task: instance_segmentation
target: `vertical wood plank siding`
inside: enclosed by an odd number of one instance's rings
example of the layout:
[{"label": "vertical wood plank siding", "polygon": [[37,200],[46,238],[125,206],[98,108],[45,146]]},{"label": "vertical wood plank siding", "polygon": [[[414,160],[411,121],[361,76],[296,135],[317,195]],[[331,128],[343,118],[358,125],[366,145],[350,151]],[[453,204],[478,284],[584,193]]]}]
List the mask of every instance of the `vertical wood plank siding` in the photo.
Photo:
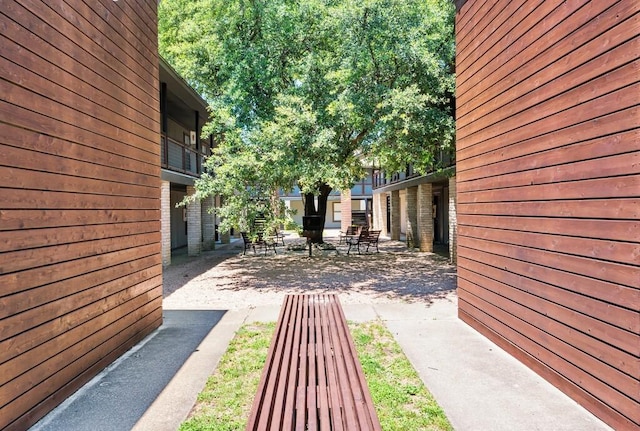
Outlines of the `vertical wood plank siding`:
[{"label": "vertical wood plank siding", "polygon": [[3,2],[0,11],[0,239],[0,429],[25,430],[93,376],[162,323],[162,276],[160,251],[159,108],[156,1],[69,0],[52,2],[18,0]]},{"label": "vertical wood plank siding", "polygon": [[459,316],[616,429],[638,429],[640,425],[640,54],[640,1],[594,1],[524,0],[508,1],[470,0],[457,3],[457,148]]}]

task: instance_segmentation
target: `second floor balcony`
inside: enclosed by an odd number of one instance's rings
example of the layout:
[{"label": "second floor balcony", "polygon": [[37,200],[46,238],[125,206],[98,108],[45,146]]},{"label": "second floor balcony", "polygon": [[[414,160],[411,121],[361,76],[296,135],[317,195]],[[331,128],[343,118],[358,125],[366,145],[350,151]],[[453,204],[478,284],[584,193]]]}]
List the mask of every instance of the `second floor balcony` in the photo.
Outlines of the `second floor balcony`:
[{"label": "second floor balcony", "polygon": [[434,162],[428,171],[429,172],[421,173],[416,172],[412,164],[408,164],[403,172],[387,172],[381,169],[373,169],[373,173],[372,177],[373,183],[373,188],[375,189],[396,183],[426,175],[434,174],[443,169],[451,167],[455,165],[455,149],[446,150],[441,149]]},{"label": "second floor balcony", "polygon": [[191,146],[184,143],[181,143],[162,134],[161,139],[161,167],[173,171],[196,177],[200,176],[202,172],[202,168],[205,154]]}]

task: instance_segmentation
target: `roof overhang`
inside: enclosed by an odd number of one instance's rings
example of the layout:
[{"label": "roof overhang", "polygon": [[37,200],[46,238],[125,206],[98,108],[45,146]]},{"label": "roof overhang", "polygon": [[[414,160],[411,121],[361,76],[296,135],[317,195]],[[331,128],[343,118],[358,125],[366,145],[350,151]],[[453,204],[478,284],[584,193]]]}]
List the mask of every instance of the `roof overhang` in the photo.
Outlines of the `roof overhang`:
[{"label": "roof overhang", "polygon": [[161,179],[164,181],[169,181],[170,183],[174,183],[183,185],[192,186],[195,184],[195,177],[172,171],[164,169],[161,169]]},{"label": "roof overhang", "polygon": [[169,116],[176,119],[189,126],[195,122],[195,112],[198,112],[200,126],[204,124],[209,120],[208,108],[208,103],[160,56],[159,63],[159,79],[160,83],[166,83],[167,87],[167,107]]},{"label": "roof overhang", "polygon": [[385,193],[388,192],[405,189],[423,184],[441,182],[456,174],[455,173],[455,165],[450,167],[446,168],[441,171],[393,183],[373,190],[373,194]]}]

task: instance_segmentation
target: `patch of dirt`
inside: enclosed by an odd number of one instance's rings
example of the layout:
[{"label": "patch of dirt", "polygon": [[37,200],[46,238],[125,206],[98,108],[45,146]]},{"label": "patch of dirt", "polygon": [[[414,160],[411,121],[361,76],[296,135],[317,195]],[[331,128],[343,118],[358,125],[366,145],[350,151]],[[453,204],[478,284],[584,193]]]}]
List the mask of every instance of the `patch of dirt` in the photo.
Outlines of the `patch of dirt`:
[{"label": "patch of dirt", "polygon": [[407,249],[404,242],[381,240],[378,253],[372,252],[359,255],[353,252],[348,256],[346,246],[336,244],[336,250],[313,250],[313,256],[309,259],[307,251],[288,251],[283,247],[278,247],[278,254],[274,255],[272,251],[266,255],[249,251],[243,257],[241,244],[233,244],[222,250],[208,252],[197,258],[183,259],[164,269],[164,307],[171,309],[237,309],[268,305],[280,305],[286,293],[339,292],[342,304],[381,302],[431,302],[434,298],[445,296],[456,289],[456,269],[446,258],[434,253],[423,253]]}]

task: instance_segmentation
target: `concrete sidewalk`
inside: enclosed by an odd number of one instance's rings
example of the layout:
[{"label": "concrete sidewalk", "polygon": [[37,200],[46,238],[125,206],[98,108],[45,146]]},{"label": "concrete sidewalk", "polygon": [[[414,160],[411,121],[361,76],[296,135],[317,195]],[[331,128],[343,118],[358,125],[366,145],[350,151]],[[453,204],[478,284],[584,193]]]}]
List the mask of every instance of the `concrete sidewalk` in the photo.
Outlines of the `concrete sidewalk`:
[{"label": "concrete sidewalk", "polygon": [[[457,318],[457,297],[453,293],[446,298],[438,300],[427,307],[423,304],[376,304],[372,308],[394,336],[426,385],[446,414],[455,430],[509,431],[552,430],[580,431],[611,430],[608,426],[521,363]],[[356,320],[362,312],[366,320],[370,317],[362,307],[344,307],[347,318]]]},{"label": "concrete sidewalk", "polygon": [[[443,409],[456,430],[514,431],[521,430],[570,430],[591,431],[611,429],[558,390],[457,318],[456,297],[452,294],[429,304],[364,304],[344,306],[347,319],[355,321],[382,320],[393,334],[427,386]],[[276,321],[280,305],[230,311],[166,311],[165,324],[31,429],[41,431],[104,430],[171,431],[177,429],[188,414],[207,378],[213,371],[235,332],[243,323],[254,321]]]}]

